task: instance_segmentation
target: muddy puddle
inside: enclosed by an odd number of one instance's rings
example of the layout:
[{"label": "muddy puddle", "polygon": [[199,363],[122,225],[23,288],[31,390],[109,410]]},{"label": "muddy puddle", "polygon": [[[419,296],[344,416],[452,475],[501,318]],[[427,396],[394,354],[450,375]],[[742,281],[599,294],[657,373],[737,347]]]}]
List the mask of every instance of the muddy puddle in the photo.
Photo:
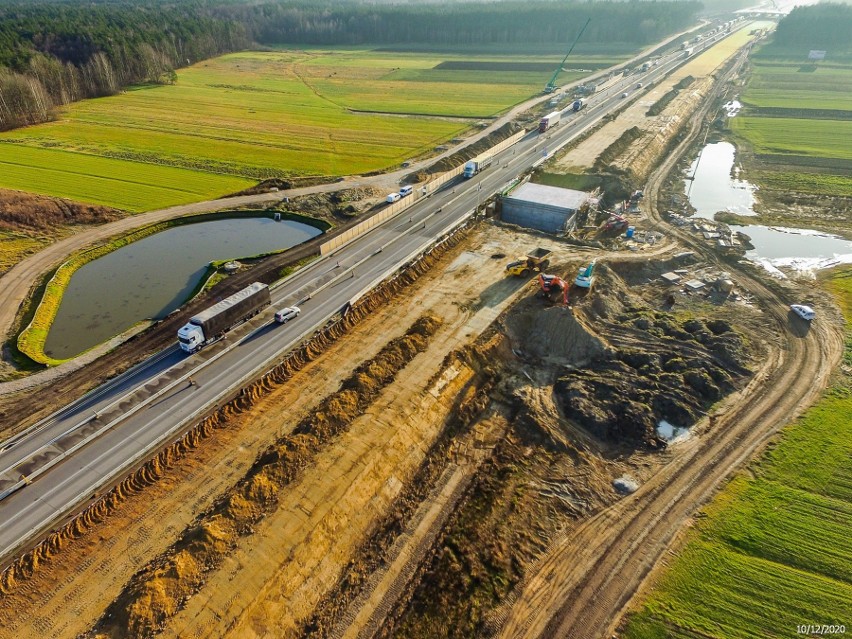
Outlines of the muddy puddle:
[{"label": "muddy puddle", "polygon": [[[750,238],[754,249],[746,252],[747,258],[761,265],[776,275],[783,275],[782,268],[806,272],[852,262],[852,242],[837,236],[808,229],[773,227],[758,225],[739,226],[730,224],[732,230],[742,232]],[[739,169],[734,166],[736,148],[728,142],[719,142],[706,145],[691,166],[684,181],[685,194],[696,211],[694,216],[712,220],[717,212],[726,211],[743,216],[753,216],[756,187],[738,178]]]},{"label": "muddy puddle", "polygon": [[690,436],[690,429],[676,426],[665,420],[660,420],[657,427],[657,434],[669,444],[671,444],[688,439]]}]

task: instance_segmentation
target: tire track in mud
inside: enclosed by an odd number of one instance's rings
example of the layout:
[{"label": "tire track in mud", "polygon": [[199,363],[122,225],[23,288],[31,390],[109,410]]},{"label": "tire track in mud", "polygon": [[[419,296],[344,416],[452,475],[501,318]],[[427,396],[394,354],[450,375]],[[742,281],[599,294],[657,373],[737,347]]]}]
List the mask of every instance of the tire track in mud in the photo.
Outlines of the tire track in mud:
[{"label": "tire track in mud", "polygon": [[[511,599],[493,615],[501,637],[568,637],[580,639],[610,636],[617,622],[687,520],[710,497],[716,488],[732,471],[749,460],[785,424],[812,403],[823,390],[843,351],[843,335],[837,327],[820,324],[801,340],[786,330],[786,305],[780,297],[744,270],[740,270],[739,284],[764,303],[769,316],[777,324],[784,339],[746,389],[723,404],[728,410],[708,433],[704,441],[694,443],[692,450],[667,466],[635,494],[604,511],[557,543],[516,589]],[[744,54],[719,83],[704,107],[693,119],[687,135],[649,180],[646,200],[651,203],[649,214],[665,232],[677,238],[710,261],[718,261],[715,254],[681,229],[662,225],[656,205],[661,187],[673,167],[697,136],[725,81],[745,59]]]}]

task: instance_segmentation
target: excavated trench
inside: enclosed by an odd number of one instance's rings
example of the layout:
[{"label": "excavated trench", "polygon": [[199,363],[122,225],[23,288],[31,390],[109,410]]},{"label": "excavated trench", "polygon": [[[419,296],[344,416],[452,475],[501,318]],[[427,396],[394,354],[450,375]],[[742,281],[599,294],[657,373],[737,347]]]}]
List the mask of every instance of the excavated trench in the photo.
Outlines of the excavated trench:
[{"label": "excavated trench", "polygon": [[[10,593],[23,586],[45,564],[71,546],[75,541],[96,530],[125,500],[164,478],[172,466],[221,428],[227,428],[231,419],[249,411],[272,389],[285,383],[298,371],[380,306],[386,304],[430,269],[445,251],[456,245],[467,235],[468,229],[463,227],[453,235],[445,239],[390,280],[382,284],[352,307],[346,316],[325,327],[262,378],[243,388],[239,394],[226,403],[214,413],[201,421],[179,440],[168,446],[103,495],[98,497],[88,506],[8,566],[0,577],[0,596]],[[359,371],[360,377],[351,382],[353,390],[369,384],[364,371]],[[351,393],[346,393],[330,410],[336,411],[351,399]]]},{"label": "excavated trench", "polygon": [[278,494],[297,477],[328,444],[348,427],[416,354],[425,350],[430,338],[441,324],[440,320],[427,316],[420,319],[401,337],[391,342],[375,357],[359,366],[335,394],[327,398],[289,434],[281,438],[260,455],[245,477],[209,511],[201,516],[165,554],[159,557],[136,575],[106,612],[90,636],[106,637],[149,636],[162,628],[165,621],[176,613],[187,599],[203,585],[206,574],[220,566],[239,538],[251,535],[256,524],[276,506]]}]

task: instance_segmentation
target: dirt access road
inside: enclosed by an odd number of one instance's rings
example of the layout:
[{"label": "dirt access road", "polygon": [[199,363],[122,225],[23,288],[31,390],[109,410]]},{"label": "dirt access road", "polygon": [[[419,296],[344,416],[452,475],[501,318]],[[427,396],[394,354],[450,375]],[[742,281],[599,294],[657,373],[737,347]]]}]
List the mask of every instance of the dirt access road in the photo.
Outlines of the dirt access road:
[{"label": "dirt access road", "polygon": [[[726,400],[708,437],[697,441],[637,492],[594,517],[573,533],[553,545],[552,549],[528,574],[505,606],[500,637],[569,637],[581,639],[610,636],[625,610],[696,509],[708,500],[718,485],[764,446],[779,429],[807,408],[823,391],[844,350],[841,327],[825,322],[817,322],[809,329],[790,317],[785,301],[744,270],[737,275],[740,285],[764,305],[770,318],[776,323],[781,344],[746,389]],[[713,101],[713,96],[693,120],[689,134],[653,175],[646,190],[651,216],[661,223],[655,207],[661,184],[697,135]],[[666,226],[666,231],[712,261],[715,256],[685,232]]]}]

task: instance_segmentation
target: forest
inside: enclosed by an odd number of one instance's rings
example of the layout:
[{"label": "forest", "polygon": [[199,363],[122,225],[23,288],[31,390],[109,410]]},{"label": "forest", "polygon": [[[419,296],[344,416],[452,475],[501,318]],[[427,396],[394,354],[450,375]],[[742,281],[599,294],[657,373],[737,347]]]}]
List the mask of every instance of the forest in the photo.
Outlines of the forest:
[{"label": "forest", "polygon": [[235,0],[93,0],[0,0],[0,131],[54,119],[57,107],[81,99],[115,94],[131,84],[175,82],[177,69],[217,55],[258,46],[284,43],[332,45],[430,43],[449,45],[570,42],[587,19],[592,19],[582,38],[587,43],[629,43],[640,47],[688,25],[702,6],[694,1],[612,2],[608,1],[575,3],[549,0],[403,4],[383,4],[351,2],[272,0],[266,3]]},{"label": "forest", "polygon": [[836,52],[849,51],[852,47],[852,6],[847,4],[829,3],[821,3],[816,5],[797,7],[779,22],[774,38],[774,44],[779,47],[786,48],[798,47],[821,50],[832,49]]}]

